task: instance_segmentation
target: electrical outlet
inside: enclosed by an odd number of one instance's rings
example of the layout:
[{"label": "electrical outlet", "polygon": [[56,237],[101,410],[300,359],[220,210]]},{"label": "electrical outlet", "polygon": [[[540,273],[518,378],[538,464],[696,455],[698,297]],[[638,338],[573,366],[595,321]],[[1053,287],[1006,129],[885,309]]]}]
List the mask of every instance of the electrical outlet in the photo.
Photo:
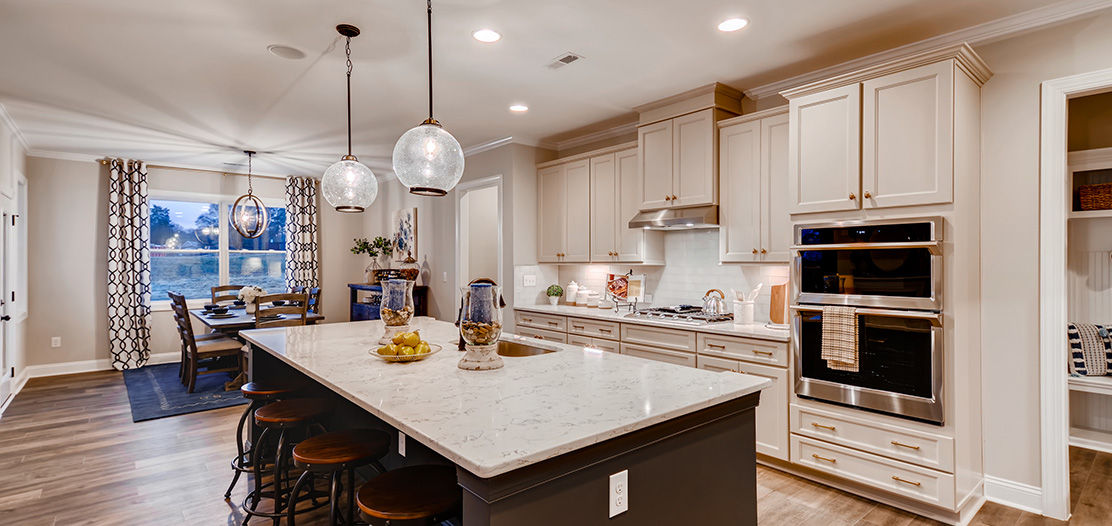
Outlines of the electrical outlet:
[{"label": "electrical outlet", "polygon": [[609,519],[627,511],[629,505],[628,470],[624,470],[609,476]]},{"label": "electrical outlet", "polygon": [[537,275],[527,274],[523,276],[523,287],[529,287],[536,286],[537,283],[536,276]]},{"label": "electrical outlet", "polygon": [[399,431],[398,442],[398,452],[400,456],[405,457],[406,455],[406,435]]},{"label": "electrical outlet", "polygon": [[54,348],[60,348],[62,344],[62,340],[61,337],[52,337],[51,340],[51,347]]}]

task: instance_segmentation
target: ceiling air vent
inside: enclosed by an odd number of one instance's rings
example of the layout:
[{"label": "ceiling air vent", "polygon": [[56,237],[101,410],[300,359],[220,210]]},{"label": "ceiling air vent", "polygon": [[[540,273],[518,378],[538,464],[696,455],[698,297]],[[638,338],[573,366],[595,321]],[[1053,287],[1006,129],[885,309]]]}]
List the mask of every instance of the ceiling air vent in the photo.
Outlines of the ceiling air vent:
[{"label": "ceiling air vent", "polygon": [[567,52],[555,58],[548,66],[551,69],[556,69],[573,63],[583,58],[582,56],[572,52]]}]

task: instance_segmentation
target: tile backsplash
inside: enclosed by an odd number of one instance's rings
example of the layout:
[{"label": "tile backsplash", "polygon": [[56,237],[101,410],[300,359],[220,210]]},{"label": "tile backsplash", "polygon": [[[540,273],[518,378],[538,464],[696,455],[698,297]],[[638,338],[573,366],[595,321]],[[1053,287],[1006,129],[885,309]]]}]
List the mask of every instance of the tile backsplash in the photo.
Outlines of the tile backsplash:
[{"label": "tile backsplash", "polygon": [[[606,274],[611,273],[626,273],[632,269],[635,274],[645,274],[646,289],[654,305],[688,304],[701,305],[701,299],[707,290],[715,288],[724,290],[730,303],[734,298],[731,289],[747,291],[762,282],[764,286],[757,300],[755,317],[757,321],[768,321],[769,312],[770,286],[788,281],[789,270],[787,264],[722,264],[718,262],[718,243],[719,235],[717,230],[694,230],[665,233],[665,266],[636,266],[616,264],[549,265],[524,265],[515,267],[515,304],[536,304],[545,302],[544,291],[553,282],[566,287],[571,280],[598,292],[604,290]],[[522,279],[525,274],[537,275],[537,285],[533,287],[522,287]]]}]

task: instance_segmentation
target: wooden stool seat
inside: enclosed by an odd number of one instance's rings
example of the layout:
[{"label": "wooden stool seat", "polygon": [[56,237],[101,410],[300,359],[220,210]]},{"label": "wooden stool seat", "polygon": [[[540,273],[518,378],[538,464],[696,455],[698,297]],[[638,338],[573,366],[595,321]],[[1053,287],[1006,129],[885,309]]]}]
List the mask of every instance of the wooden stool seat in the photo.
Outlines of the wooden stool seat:
[{"label": "wooden stool seat", "polygon": [[299,389],[293,386],[285,386],[267,385],[256,382],[248,382],[241,386],[240,390],[245,398],[254,400],[259,399],[263,400],[291,394]]},{"label": "wooden stool seat", "polygon": [[354,429],[327,433],[309,438],[297,444],[293,450],[293,459],[298,463],[318,468],[324,468],[352,464],[369,463],[386,455],[389,450],[390,437],[386,432],[373,429]]},{"label": "wooden stool seat", "polygon": [[286,425],[305,422],[325,414],[330,410],[330,405],[326,400],[317,398],[297,398],[293,399],[282,400],[262,407],[256,410],[255,415],[256,422],[263,424]]},{"label": "wooden stool seat", "polygon": [[389,520],[405,520],[428,519],[447,514],[459,508],[462,498],[462,493],[457,481],[455,468],[451,466],[431,465],[422,465],[403,468],[385,473],[374,478],[360,488],[356,497],[358,505],[362,512],[372,517]]}]

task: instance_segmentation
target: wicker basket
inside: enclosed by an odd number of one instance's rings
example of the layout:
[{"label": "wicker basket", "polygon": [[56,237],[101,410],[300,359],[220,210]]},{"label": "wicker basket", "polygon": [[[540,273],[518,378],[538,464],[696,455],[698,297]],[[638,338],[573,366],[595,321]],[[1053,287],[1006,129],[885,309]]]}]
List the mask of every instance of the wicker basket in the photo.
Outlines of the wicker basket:
[{"label": "wicker basket", "polygon": [[1105,210],[1112,209],[1112,183],[1104,183],[1100,184],[1091,184],[1081,185],[1079,188],[1081,210]]}]

